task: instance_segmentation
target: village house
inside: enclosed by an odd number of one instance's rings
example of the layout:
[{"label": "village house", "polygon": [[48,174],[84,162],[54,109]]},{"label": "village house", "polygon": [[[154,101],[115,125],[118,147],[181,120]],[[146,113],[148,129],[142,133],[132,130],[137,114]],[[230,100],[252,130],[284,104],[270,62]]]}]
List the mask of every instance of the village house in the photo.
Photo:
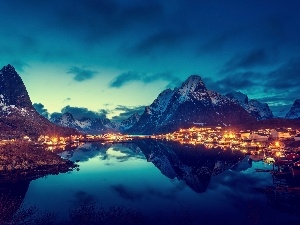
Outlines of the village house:
[{"label": "village house", "polygon": [[250,133],[249,131],[242,131],[244,132],[240,132],[240,138],[243,139],[249,139]]},{"label": "village house", "polygon": [[294,138],[295,141],[300,141],[300,133],[299,133],[295,135]]},{"label": "village house", "polygon": [[267,141],[269,137],[269,135],[262,133],[251,133],[249,137],[250,140],[261,141]]},{"label": "village house", "polygon": [[272,129],[270,132],[270,136],[274,139],[286,139],[291,138],[291,136],[288,130],[286,129],[280,128],[282,129]]}]

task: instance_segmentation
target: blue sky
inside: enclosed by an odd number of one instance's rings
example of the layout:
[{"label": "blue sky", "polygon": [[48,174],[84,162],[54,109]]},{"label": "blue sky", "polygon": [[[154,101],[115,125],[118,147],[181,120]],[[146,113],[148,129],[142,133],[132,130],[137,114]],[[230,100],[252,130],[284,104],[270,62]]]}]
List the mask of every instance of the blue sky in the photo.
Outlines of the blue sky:
[{"label": "blue sky", "polygon": [[112,118],[125,117],[137,111],[142,113],[144,106],[151,104],[162,90],[180,85],[187,77],[193,74],[200,75],[208,88],[224,94],[233,90],[240,91],[252,98],[267,102],[276,113],[283,108],[288,108],[296,98],[300,98],[300,3],[296,0],[264,0],[192,1],[176,0],[172,1],[112,0],[53,0],[49,1],[27,0],[11,0],[0,2],[0,23],[1,27],[0,44],[0,62],[2,66],[12,64],[23,79],[33,103],[37,103],[39,108],[46,113],[71,111],[76,114],[89,115]]}]

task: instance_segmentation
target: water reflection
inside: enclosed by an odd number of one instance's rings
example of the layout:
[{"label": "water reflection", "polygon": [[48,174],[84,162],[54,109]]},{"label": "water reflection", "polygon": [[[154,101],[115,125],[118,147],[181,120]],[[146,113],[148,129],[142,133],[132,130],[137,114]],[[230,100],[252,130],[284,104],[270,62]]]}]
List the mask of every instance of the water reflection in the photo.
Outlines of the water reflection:
[{"label": "water reflection", "polygon": [[[239,151],[226,150],[219,148],[209,149],[203,145],[182,145],[175,142],[143,139],[131,143],[98,143],[94,142],[82,144],[75,149],[58,151],[61,156],[79,163],[81,170],[67,174],[61,174],[57,176],[50,176],[48,180],[40,179],[33,181],[27,191],[30,181],[22,182],[15,182],[16,185],[0,187],[1,194],[0,203],[1,208],[0,215],[0,221],[11,218],[21,204],[26,193],[27,202],[33,201],[40,209],[46,204],[59,209],[60,216],[67,210],[65,219],[69,221],[77,220],[91,214],[91,211],[85,211],[89,214],[82,214],[82,209],[93,209],[95,213],[99,212],[95,205],[95,201],[103,206],[102,212],[109,213],[110,217],[104,217],[110,220],[115,210],[110,210],[110,206],[125,206],[131,209],[140,210],[148,216],[149,225],[158,221],[162,224],[168,224],[170,217],[175,221],[174,213],[177,209],[176,216],[183,216],[182,224],[199,224],[199,217],[206,224],[216,224],[221,221],[228,222],[240,222],[247,218],[245,224],[267,224],[268,217],[273,215],[274,211],[268,209],[269,205],[278,207],[279,203],[285,202],[282,207],[286,210],[292,209],[288,204],[295,208],[299,202],[293,197],[291,201],[282,194],[271,195],[284,197],[284,201],[280,198],[269,200],[270,192],[269,187],[277,187],[271,178],[270,173],[259,173],[254,170],[265,165],[261,162],[252,161],[249,156]],[[75,206],[72,214],[68,214],[71,206]],[[258,214],[260,215],[260,223],[255,220]],[[291,183],[285,183],[287,188]],[[165,223],[161,223],[162,219],[165,219]],[[280,214],[283,218],[287,215]],[[236,210],[240,210],[238,216]],[[183,222],[191,220],[195,222]],[[150,217],[155,214],[155,218]],[[125,210],[125,214],[129,213]]]},{"label": "water reflection", "polygon": [[121,143],[101,142],[103,143],[97,142],[89,142],[91,143],[80,144],[76,149],[64,151],[58,154],[64,158],[76,162],[85,162],[97,156],[102,160],[107,160],[111,158],[115,158],[119,161],[125,161],[131,158],[142,158],[141,150],[138,146],[133,143]]},{"label": "water reflection", "polygon": [[176,178],[184,181],[190,188],[199,193],[205,191],[210,181],[211,177],[220,173],[230,168],[244,158],[244,154],[238,151],[224,150],[217,148],[208,149],[203,145],[180,145],[176,142],[147,140],[140,140],[135,143],[141,148],[148,161],[153,163],[164,175],[172,179]]}]

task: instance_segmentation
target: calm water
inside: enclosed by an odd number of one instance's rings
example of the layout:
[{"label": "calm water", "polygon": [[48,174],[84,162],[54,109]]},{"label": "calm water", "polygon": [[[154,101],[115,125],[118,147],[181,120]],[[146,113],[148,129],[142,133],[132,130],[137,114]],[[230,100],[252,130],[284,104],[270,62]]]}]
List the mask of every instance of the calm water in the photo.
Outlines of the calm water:
[{"label": "calm water", "polygon": [[272,167],[262,162],[249,161],[248,157],[237,151],[214,149],[206,149],[202,146],[192,147],[169,142],[139,141],[138,143],[116,144],[89,143],[82,145],[75,150],[59,153],[63,157],[74,161],[79,160],[80,170],[58,175],[52,175],[32,181],[24,186],[23,205],[35,205],[40,212],[52,212],[58,215],[58,220],[68,220],[70,209],[83,203],[95,201],[97,206],[107,208],[114,206],[119,206],[136,210],[144,215],[148,224],[216,224],[224,224],[300,224],[300,216],[291,209],[283,207],[268,201],[266,195],[254,189],[273,185],[273,180],[271,174],[264,172],[255,172],[255,168],[267,169]]}]

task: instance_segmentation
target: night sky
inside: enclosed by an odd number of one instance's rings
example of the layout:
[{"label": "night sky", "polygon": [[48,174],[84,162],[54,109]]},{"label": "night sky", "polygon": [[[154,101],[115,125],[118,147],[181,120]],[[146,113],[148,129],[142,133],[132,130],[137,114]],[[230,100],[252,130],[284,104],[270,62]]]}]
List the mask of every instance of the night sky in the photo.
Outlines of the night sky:
[{"label": "night sky", "polygon": [[167,88],[173,88],[179,85],[190,75],[197,74],[201,76],[208,88],[224,94],[230,91],[240,91],[255,99],[268,103],[275,114],[279,115],[281,110],[289,108],[296,98],[300,98],[300,2],[296,0],[226,0],[195,1],[191,0],[156,1],[128,0],[25,0],[10,0],[0,2],[0,67],[10,64],[14,66],[24,81],[32,101],[38,109],[46,115],[56,112],[72,112],[76,116],[105,117],[119,119],[126,117],[137,111],[141,113],[146,105],[150,105],[160,92]]}]

